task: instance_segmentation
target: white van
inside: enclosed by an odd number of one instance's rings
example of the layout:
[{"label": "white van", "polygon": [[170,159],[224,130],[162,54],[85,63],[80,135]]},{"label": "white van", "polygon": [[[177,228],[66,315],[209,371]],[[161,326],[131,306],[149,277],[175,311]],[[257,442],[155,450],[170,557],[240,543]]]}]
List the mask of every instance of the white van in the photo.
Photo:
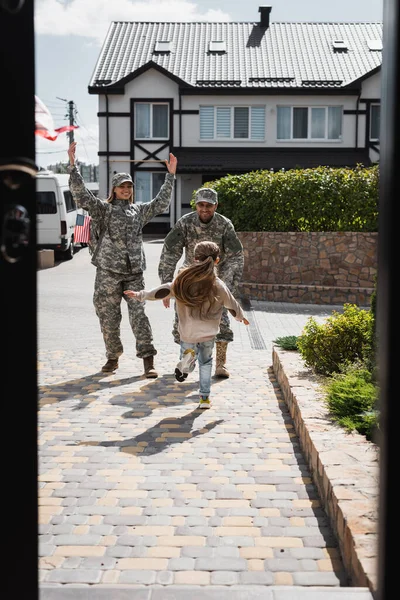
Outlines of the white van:
[{"label": "white van", "polygon": [[50,171],[39,171],[36,177],[36,195],[37,249],[51,249],[61,257],[68,260],[73,258],[74,252],[74,232],[77,213],[82,213],[81,209],[77,209],[68,187],[69,174],[56,174]]}]

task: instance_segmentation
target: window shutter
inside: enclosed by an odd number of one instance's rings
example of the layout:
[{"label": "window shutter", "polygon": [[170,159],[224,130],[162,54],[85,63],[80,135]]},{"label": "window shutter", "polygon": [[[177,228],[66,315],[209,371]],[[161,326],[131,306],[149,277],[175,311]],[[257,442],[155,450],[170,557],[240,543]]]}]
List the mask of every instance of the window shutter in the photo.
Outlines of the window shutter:
[{"label": "window shutter", "polygon": [[265,107],[251,107],[251,139],[258,140],[263,140],[265,136]]},{"label": "window shutter", "polygon": [[216,138],[231,138],[231,109],[228,107],[217,107],[216,111],[217,113],[217,125]]},{"label": "window shutter", "polygon": [[200,106],[200,140],[213,139],[214,137],[214,106]]}]

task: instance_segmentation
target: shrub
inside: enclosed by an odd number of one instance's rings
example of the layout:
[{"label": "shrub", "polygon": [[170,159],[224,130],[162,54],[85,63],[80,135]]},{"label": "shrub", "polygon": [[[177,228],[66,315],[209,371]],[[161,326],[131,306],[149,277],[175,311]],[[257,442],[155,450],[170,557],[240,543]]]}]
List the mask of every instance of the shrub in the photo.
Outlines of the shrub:
[{"label": "shrub", "polygon": [[297,336],[287,336],[279,337],[274,340],[273,339],[273,343],[285,350],[291,351],[295,351],[298,350],[297,340]]},{"label": "shrub", "polygon": [[369,310],[362,309],[352,304],[344,304],[343,313],[335,311],[326,320],[323,324],[319,324],[313,317],[309,318],[301,334],[297,340],[298,349],[307,366],[311,367],[316,373],[328,376],[341,370],[344,364],[359,361],[364,362],[371,352],[373,329],[373,318]]},{"label": "shrub", "polygon": [[[211,187],[217,191],[219,204],[218,211],[233,221],[236,231],[293,231],[357,231],[377,232],[378,226],[379,166],[365,167],[358,165],[355,169],[343,168],[320,167],[312,169],[293,169],[285,172],[255,171],[240,175],[228,175],[217,180],[204,183],[203,187]],[[194,209],[194,194],[191,204]]]},{"label": "shrub", "polygon": [[334,374],[326,384],[326,403],[332,417],[337,423],[348,431],[357,431],[371,441],[374,436],[375,431],[378,426],[378,412],[375,410],[378,394],[377,388],[372,379],[371,373],[361,366],[356,363],[349,367],[343,372]]}]

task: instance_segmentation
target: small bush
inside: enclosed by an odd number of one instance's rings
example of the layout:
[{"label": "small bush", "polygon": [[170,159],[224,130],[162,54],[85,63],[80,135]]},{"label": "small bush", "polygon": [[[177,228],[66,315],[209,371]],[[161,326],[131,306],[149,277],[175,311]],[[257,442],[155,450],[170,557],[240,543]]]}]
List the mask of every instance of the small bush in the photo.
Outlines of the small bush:
[{"label": "small bush", "polygon": [[312,368],[317,373],[328,376],[341,370],[343,364],[352,363],[359,361],[364,362],[371,353],[371,349],[373,333],[373,318],[369,310],[362,309],[352,304],[344,304],[343,314],[336,311],[321,325],[312,317],[309,318],[301,334],[297,340],[298,349],[307,366]]},{"label": "small bush", "polygon": [[334,374],[326,384],[326,402],[330,413],[336,422],[348,431],[356,431],[365,436],[369,441],[373,438],[375,431],[378,426],[378,412],[375,410],[378,394],[377,388],[372,379],[371,373],[367,370],[356,364],[354,364],[343,372]]},{"label": "small bush", "polygon": [[279,337],[274,340],[273,339],[273,343],[280,347],[284,350],[293,351],[297,351],[298,349],[297,340],[297,336],[282,336],[284,337]]}]

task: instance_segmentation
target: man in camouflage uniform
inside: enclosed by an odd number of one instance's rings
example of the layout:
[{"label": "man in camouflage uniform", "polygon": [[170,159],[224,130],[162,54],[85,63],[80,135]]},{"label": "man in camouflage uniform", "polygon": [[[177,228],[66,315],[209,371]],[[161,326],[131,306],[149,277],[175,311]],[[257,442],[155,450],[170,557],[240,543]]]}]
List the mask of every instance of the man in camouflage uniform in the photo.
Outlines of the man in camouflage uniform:
[{"label": "man in camouflage uniform", "polygon": [[88,211],[100,235],[92,256],[92,262],[96,267],[96,274],[93,301],[100,324],[106,349],[107,362],[102,368],[103,372],[114,372],[118,367],[118,360],[123,351],[120,335],[121,311],[121,299],[127,300],[130,326],[136,339],[136,356],[143,359],[145,377],[152,378],[159,376],[154,368],[154,355],[158,354],[154,347],[151,326],[145,313],[143,304],[127,298],[123,292],[129,290],[139,291],[144,289],[144,261],[142,229],[153,217],[166,211],[170,204],[175,177],[177,160],[172,154],[166,163],[168,171],[164,183],[156,197],[148,203],[133,204],[133,184],[131,176],[125,173],[114,174],[112,178],[112,190],[108,200],[102,200],[93,195],[85,186],[84,182],[75,164],[75,155],[76,143],[72,142],[68,151],[70,162],[70,174],[69,187],[78,206]]},{"label": "man in camouflage uniform", "polygon": [[[230,220],[217,212],[218,200],[217,192],[210,188],[200,188],[195,195],[196,211],[185,215],[178,220],[174,227],[168,234],[165,239],[160,259],[158,271],[161,283],[171,282],[174,276],[175,268],[185,248],[185,254],[183,268],[194,262],[194,246],[201,241],[211,241],[219,245],[221,253],[218,268],[218,276],[227,286],[234,296],[237,291],[237,286],[241,279],[244,265],[244,255],[242,245]],[[225,366],[227,347],[229,342],[233,341],[233,333],[230,326],[228,312],[224,308],[221,320],[220,330],[216,338],[216,365],[215,376],[220,377],[229,377],[229,373]],[[172,334],[176,343],[180,343],[179,334],[177,326],[178,319],[176,310]],[[169,300],[164,300],[164,306],[169,307]]]}]

